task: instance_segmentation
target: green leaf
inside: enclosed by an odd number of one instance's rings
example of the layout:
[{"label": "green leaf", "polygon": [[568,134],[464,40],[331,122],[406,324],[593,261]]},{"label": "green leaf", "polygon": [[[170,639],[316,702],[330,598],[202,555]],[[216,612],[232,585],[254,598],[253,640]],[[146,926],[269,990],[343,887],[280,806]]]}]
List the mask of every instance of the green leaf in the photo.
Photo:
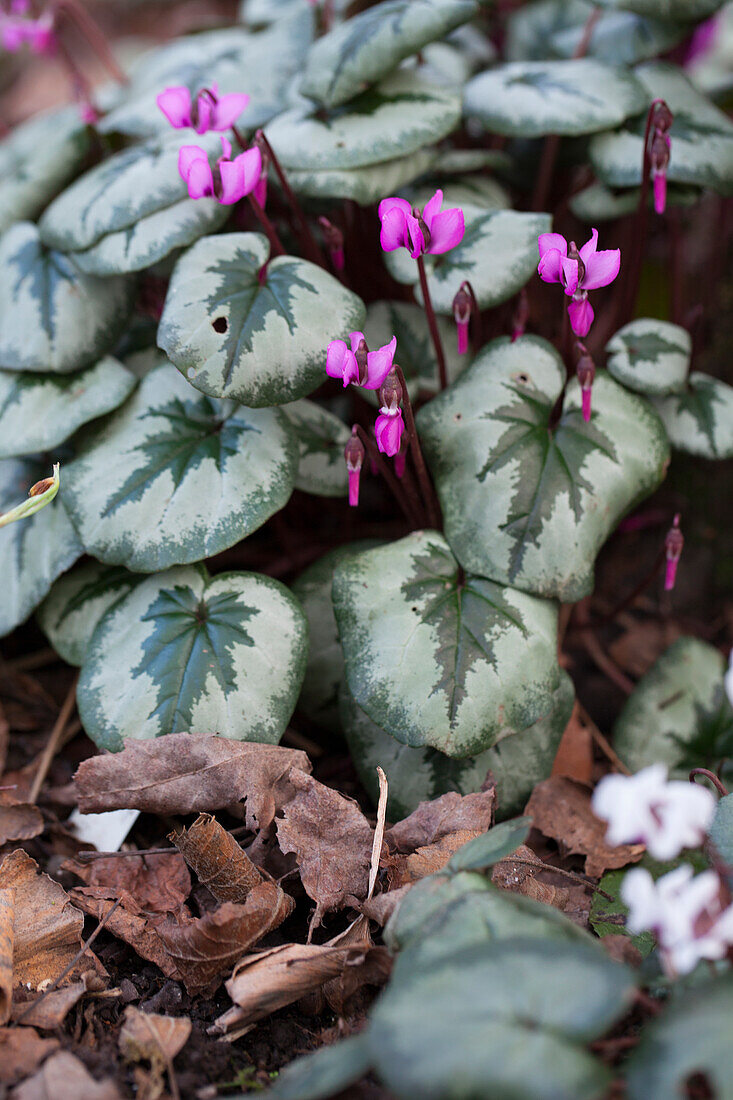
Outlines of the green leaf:
[{"label": "green leaf", "polygon": [[374,723],[356,703],[347,690],[342,691],[340,697],[340,717],[352,758],[360,779],[376,806],[378,797],[377,765],[382,766],[389,778],[388,813],[390,820],[399,820],[409,815],[421,801],[431,800],[453,789],[465,795],[480,790],[490,770],[497,782],[497,815],[501,818],[521,811],[536,784],[549,777],[560,740],[569,720],[575,696],[571,678],[562,670],[550,711],[526,729],[504,738],[493,747],[478,755],[455,760],[430,747],[412,748],[397,741]]},{"label": "green leaf", "polygon": [[614,728],[613,746],[620,757],[634,772],[654,762],[663,762],[684,776],[694,766],[716,766],[721,758],[733,755],[733,711],[725,696],[723,680],[725,661],[718,649],[693,637],[682,637],[670,646],[642,678],[625,704]]},{"label": "green leaf", "polygon": [[296,168],[288,168],[288,180],[295,192],[309,197],[350,199],[363,206],[367,206],[411,183],[432,167],[439,154],[434,146],[425,146],[406,156],[356,168],[330,168],[319,170],[300,170]]},{"label": "green leaf", "polygon": [[8,371],[0,373],[0,458],[10,457],[51,450],[67,439],[83,424],[113,410],[124,402],[136,385],[135,377],[113,357],[108,356],[80,373],[60,375]]},{"label": "green leaf", "polygon": [[664,20],[698,21],[707,18],[723,6],[723,0],[593,0],[601,7],[631,11],[647,16]]},{"label": "green leaf", "polygon": [[13,225],[0,239],[0,268],[4,272],[0,290],[0,367],[13,370],[61,373],[77,370],[95,361],[113,345],[127,324],[133,302],[134,285],[126,278],[98,279],[81,274],[68,258],[42,245],[36,226],[23,222]]},{"label": "green leaf", "polygon": [[[302,610],[287,588],[276,581],[253,573],[222,573],[211,579],[203,566],[178,567],[145,579],[104,614],[89,643],[77,690],[80,717],[87,733],[100,747],[119,752],[124,738],[149,739],[177,731],[212,730],[232,739],[277,743],[293,711],[304,672],[307,648],[307,627]],[[135,682],[134,698],[130,693],[129,683]]]},{"label": "green leaf", "polygon": [[[217,86],[219,95],[247,92],[250,102],[235,124],[241,132],[250,132],[266,123],[285,106],[288,88],[293,77],[302,70],[304,59],[313,37],[314,15],[307,5],[298,3],[295,8],[263,33],[252,33],[240,27],[219,28],[178,38],[146,53],[135,63],[122,103],[105,116],[98,128],[104,133],[120,132],[131,136],[147,138],[169,131],[169,125],[156,103],[156,95],[168,86],[186,86],[194,95],[203,88]],[[178,132],[179,141],[201,143],[195,131]]]},{"label": "green leaf", "polygon": [[[46,209],[39,224],[42,239],[49,246],[70,254],[78,267],[88,273],[105,275],[142,270],[220,226],[227,217],[228,209],[213,198],[189,199],[186,185],[178,171],[178,153],[184,141],[177,130],[157,139],[131,146],[104,161],[80,177]],[[220,134],[196,135],[196,144],[204,148],[212,161],[221,154]]]},{"label": "green leaf", "polygon": [[719,800],[715,816],[710,831],[710,837],[717,851],[725,863],[733,868],[733,795],[729,794]]},{"label": "green leaf", "polygon": [[633,993],[633,980],[626,968],[605,958],[590,944],[554,942],[550,953],[545,943],[534,939],[511,939],[459,950],[429,968],[407,969],[408,957],[399,958],[389,987],[373,1008],[367,1038],[380,1077],[399,1098],[430,1100],[473,1100],[478,1096],[517,1100],[589,1100],[601,1095],[611,1076],[604,1066],[584,1050],[585,1042],[603,1033],[627,1009]]},{"label": "green leaf", "polygon": [[379,726],[397,740],[411,746],[428,745],[456,758],[478,753],[539,719],[550,710],[559,679],[556,648],[557,606],[472,575],[463,577],[445,539],[437,532],[418,531],[397,542],[362,553],[337,565],[331,590],[344,653],[349,689],[358,703]]},{"label": "green leaf", "polygon": [[[578,192],[569,199],[569,207],[576,217],[592,225],[596,225],[600,222],[614,219],[635,213],[638,208],[640,191],[639,187],[613,191],[600,182],[596,182]],[[700,190],[695,187],[670,184],[667,189],[667,207],[691,207],[700,201]],[[647,205],[649,209],[653,209],[654,197],[650,188]]]},{"label": "green leaf", "polygon": [[651,318],[642,318],[631,322],[616,332],[605,348],[608,354],[607,367],[611,375],[624,385],[637,392],[653,395],[665,395],[682,390],[685,386],[692,348],[690,333],[680,326]]},{"label": "green leaf", "polygon": [[[618,65],[633,65],[667,52],[689,35],[689,24],[663,21],[627,11],[610,11],[603,13],[593,29],[587,51],[587,56]],[[572,25],[558,30],[549,38],[549,49],[559,57],[572,58],[582,41],[586,22],[594,8],[589,4],[583,4],[583,16]],[[559,0],[560,5],[565,5],[567,0]]]},{"label": "green leaf", "polygon": [[654,404],[664,424],[673,447],[678,450],[710,459],[725,459],[733,457],[733,388],[720,380],[700,372],[693,372],[689,377],[686,391],[655,400]]},{"label": "green leaf", "polygon": [[[389,342],[394,334],[397,338],[397,359],[402,370],[413,400],[419,394],[432,396],[440,391],[439,370],[423,307],[411,303],[396,301],[377,301],[369,304],[363,329],[369,348],[380,347]],[[458,355],[456,328],[454,320],[438,316],[437,323],[443,346],[449,383],[456,379],[470,360],[470,355]],[[376,406],[378,399],[376,392],[364,390],[360,395]]]},{"label": "green leaf", "polygon": [[137,571],[151,571],[200,560],[235,544],[260,526],[289,500],[297,467],[297,447],[287,424],[276,409],[254,410],[210,399],[194,392],[170,364],[163,364],[147,375],[126,405],[84,439],[77,458],[67,467],[66,503],[86,550],[108,564],[120,564]]},{"label": "green leaf", "polygon": [[287,111],[268,125],[266,132],[276,154],[285,167],[299,170],[344,169],[368,166],[406,156],[447,136],[459,122],[461,111],[460,98],[453,90],[437,87],[410,70],[399,70],[353,100],[346,106],[332,111],[323,120],[315,110],[299,107]]},{"label": "green leaf", "polygon": [[731,1071],[731,1050],[733,1046],[733,975],[726,973],[693,990],[688,988],[643,1029],[640,1041],[625,1066],[627,1093],[629,1100],[649,1100],[653,1097],[663,1100],[689,1095],[685,1087],[689,1079],[703,1074],[710,1087],[709,1094],[720,1100],[733,1100],[733,1075]]},{"label": "green leaf", "polygon": [[348,480],[344,455],[344,448],[352,433],[341,419],[313,401],[302,400],[281,407],[283,412],[293,428],[299,447],[299,461],[295,484],[296,489],[316,495],[328,497],[345,497],[348,491]]},{"label": "green leaf", "polygon": [[357,1081],[371,1068],[371,1058],[367,1043],[362,1035],[356,1034],[329,1046],[323,1047],[290,1063],[278,1075],[277,1081],[269,1091],[270,1100],[320,1100],[341,1092]]},{"label": "green leaf", "polygon": [[[19,522],[0,528],[0,572],[4,579],[5,593],[0,605],[0,636],[7,634],[26,619],[47,594],[53,583],[83,552],[63,505],[65,485],[58,497],[50,504]],[[26,459],[8,459],[0,461],[0,514],[17,505],[35,482],[48,475],[48,466]]]},{"label": "green leaf", "polygon": [[468,115],[477,117],[490,132],[526,138],[540,137],[549,134],[574,135],[591,134],[617,126],[630,116],[642,111],[647,104],[643,86],[625,69],[589,58],[564,61],[511,62],[486,71],[470,80],[464,91],[464,110]]},{"label": "green leaf", "polygon": [[[666,172],[671,182],[707,187],[726,195],[733,193],[733,122],[694,87],[677,66],[660,62],[651,62],[635,69],[636,75],[645,88],[647,104],[656,98],[664,98],[675,117],[669,132],[672,155]],[[597,135],[590,141],[589,154],[592,166],[601,180],[610,186],[638,186],[641,181],[645,116],[641,116],[617,131]]]},{"label": "green leaf", "polygon": [[238,233],[204,238],[182,256],[174,268],[158,333],[158,344],[197,390],[215,397],[227,397],[253,407],[287,403],[310,393],[326,380],[325,367],[327,342],[359,329],[366,313],[363,302],[330,274],[313,263],[290,256],[275,257],[269,265],[263,283],[258,276],[270,253],[266,238],[258,234]]},{"label": "green leaf", "polygon": [[[645,959],[654,948],[656,941],[653,933],[647,931],[636,935],[629,934],[625,925],[606,919],[610,916],[627,916],[628,908],[622,901],[620,895],[621,886],[627,872],[626,868],[608,872],[601,878],[598,891],[593,891],[589,921],[598,936],[602,938],[608,935],[628,935],[634,945]],[[601,891],[612,896],[610,901]]]},{"label": "green leaf", "polygon": [[468,842],[454,854],[447,865],[450,872],[485,870],[514,853],[526,839],[532,824],[532,819],[528,817],[519,817],[496,825],[485,833]]},{"label": "green leaf", "polygon": [[[465,206],[465,233],[460,245],[441,256],[424,256],[432,302],[436,311],[452,316],[452,304],[456,291],[464,280],[470,280],[481,309],[487,309],[507,300],[519,291],[537,269],[537,237],[551,228],[551,220],[548,214],[522,213],[511,210],[486,210],[476,206]],[[415,285],[418,300],[422,300],[418,287],[419,277],[416,264],[404,248],[385,254],[385,263],[390,272],[398,281]]]},{"label": "green leaf", "polygon": [[329,108],[345,103],[396,68],[403,59],[418,52],[429,43],[444,36],[476,14],[478,7],[474,0],[386,0],[354,16],[336,27],[316,42],[309,52],[300,89],[301,94]]},{"label": "green leaf", "polygon": [[339,691],[345,679],[344,661],[331,595],[334,568],[340,561],[380,544],[375,540],[357,540],[329,551],[306,569],[293,583],[292,589],[302,606],[308,621],[309,635],[309,649],[306,674],[298,704],[299,709],[315,724],[335,734],[341,731],[339,711]]},{"label": "green leaf", "polygon": [[0,144],[0,232],[4,232],[14,221],[34,219],[74,174],[83,161],[90,145],[90,130],[82,120],[77,107],[73,106],[35,116],[28,121],[14,128]]},{"label": "green leaf", "polygon": [[454,385],[423,407],[418,416],[418,430],[437,485],[449,545],[465,569],[537,594],[573,602],[592,592],[594,558],[622,515],[660,484],[670,454],[663,426],[649,405],[602,373],[594,380],[592,421],[582,419],[580,387],[574,378],[567,388],[562,415],[553,431],[549,430],[550,417],[565,380],[565,368],[551,344],[534,336],[517,339],[501,338],[488,344]]},{"label": "green leaf", "polygon": [[83,664],[90,639],[100,619],[115,603],[130,592],[143,578],[120,567],[110,567],[91,559],[76,566],[57,580],[36,613],[38,623],[53,647],[67,664],[79,666]]}]

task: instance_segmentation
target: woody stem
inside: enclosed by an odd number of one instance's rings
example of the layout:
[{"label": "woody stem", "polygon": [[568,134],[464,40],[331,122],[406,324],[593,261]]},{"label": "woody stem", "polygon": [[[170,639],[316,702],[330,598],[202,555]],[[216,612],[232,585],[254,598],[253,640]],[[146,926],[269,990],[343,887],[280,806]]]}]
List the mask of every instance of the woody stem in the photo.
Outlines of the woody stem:
[{"label": "woody stem", "polygon": [[410,444],[410,448],[422,495],[424,500],[430,526],[435,529],[440,529],[440,511],[434,488],[429,476],[420,444],[406,382],[401,368],[395,364],[394,368],[402,390],[402,403]]},{"label": "woody stem", "polygon": [[442,343],[428,286],[423,257],[419,254],[416,259],[424,305],[428,325],[438,364],[440,385],[441,389],[446,389],[448,385],[446,365]]}]

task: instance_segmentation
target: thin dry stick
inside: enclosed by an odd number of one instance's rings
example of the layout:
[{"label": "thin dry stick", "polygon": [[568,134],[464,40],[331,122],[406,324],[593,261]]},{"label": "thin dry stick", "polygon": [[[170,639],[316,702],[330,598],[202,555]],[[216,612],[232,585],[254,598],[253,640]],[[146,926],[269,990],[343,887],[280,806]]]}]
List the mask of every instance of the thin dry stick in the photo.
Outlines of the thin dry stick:
[{"label": "thin dry stick", "polygon": [[7,667],[15,671],[32,671],[52,664],[59,663],[61,659],[55,650],[49,647],[37,651],[6,662]]},{"label": "thin dry stick", "polygon": [[379,797],[375,830],[372,848],[368,892],[366,900],[369,901],[372,897],[379,869],[379,864],[385,829],[386,814],[388,791],[388,784],[386,776],[382,768],[378,765],[376,769],[379,782]]},{"label": "thin dry stick", "polygon": [[180,1092],[177,1081],[173,1065],[172,1060],[160,1041],[158,1036],[149,1018],[145,1014],[141,1014],[154,1043],[158,1048],[163,1056],[165,1062],[171,1093],[173,1100],[181,1100]]},{"label": "thin dry stick", "polygon": [[618,756],[606,738],[585,709],[580,703],[576,701],[579,715],[584,724],[587,725],[593,739],[607,758],[618,771],[626,775],[632,775],[631,771]]},{"label": "thin dry stick", "polygon": [[43,751],[33,782],[28,799],[29,804],[35,804],[55,754],[59,749],[62,736],[75,706],[76,688],[78,677],[78,673],[74,678],[62,705],[48,741]]},{"label": "thin dry stick", "polygon": [[596,885],[589,881],[583,876],[546,863],[542,860],[537,861],[526,859],[519,857],[510,856],[505,858],[507,863],[514,863],[531,867],[541,870],[550,871],[557,874],[571,879],[579,883],[600,894],[609,901],[615,901],[616,899]]}]

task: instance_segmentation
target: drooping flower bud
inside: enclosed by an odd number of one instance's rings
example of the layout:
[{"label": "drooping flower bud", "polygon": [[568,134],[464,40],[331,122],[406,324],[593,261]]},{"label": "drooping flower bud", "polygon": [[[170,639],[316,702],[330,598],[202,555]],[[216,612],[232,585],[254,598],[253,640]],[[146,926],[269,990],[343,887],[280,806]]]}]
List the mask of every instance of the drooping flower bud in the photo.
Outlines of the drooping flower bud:
[{"label": "drooping flower bud", "polygon": [[331,222],[328,218],[321,216],[318,220],[323,232],[324,239],[329,252],[330,257],[334,267],[338,271],[343,271],[345,263],[344,244],[344,239],[342,231]]},{"label": "drooping flower bud", "polygon": [[684,544],[684,537],[680,529],[680,521],[681,517],[678,512],[674,517],[672,526],[667,533],[665,540],[665,549],[666,565],[664,591],[671,591],[675,586],[677,568],[682,552]]},{"label": "drooping flower bud", "polygon": [[664,134],[668,132],[672,125],[674,118],[673,114],[668,105],[664,100],[659,100],[656,105],[653,121],[656,130]]},{"label": "drooping flower bud", "polygon": [[576,368],[576,373],[581,390],[582,404],[582,415],[585,422],[589,422],[591,418],[592,388],[595,377],[595,363],[582,344],[577,346],[581,352]]},{"label": "drooping flower bud", "polygon": [[363,337],[358,343],[354,353],[358,370],[359,384],[363,384],[366,380],[368,375],[368,345]]},{"label": "drooping flower bud", "polygon": [[469,325],[472,309],[471,298],[462,283],[453,300],[453,313],[457,328],[458,354],[465,354],[468,350]]},{"label": "drooping flower bud", "polygon": [[392,413],[400,406],[403,398],[403,391],[395,370],[391,370],[380,387],[379,394],[380,404],[388,411]]},{"label": "drooping flower bud", "polygon": [[664,213],[666,206],[667,184],[667,168],[670,158],[671,142],[669,136],[657,130],[652,143],[651,156],[651,168],[653,181],[654,207],[657,214]]},{"label": "drooping flower bud", "polygon": [[356,424],[352,429],[352,435],[345,446],[344,453],[348,475],[349,491],[349,506],[358,507],[360,474],[365,454],[365,448],[358,435],[358,430]]},{"label": "drooping flower bud", "polygon": [[398,407],[393,410],[382,406],[375,424],[375,435],[379,451],[391,457],[395,456],[399,453],[404,426],[401,409]]}]

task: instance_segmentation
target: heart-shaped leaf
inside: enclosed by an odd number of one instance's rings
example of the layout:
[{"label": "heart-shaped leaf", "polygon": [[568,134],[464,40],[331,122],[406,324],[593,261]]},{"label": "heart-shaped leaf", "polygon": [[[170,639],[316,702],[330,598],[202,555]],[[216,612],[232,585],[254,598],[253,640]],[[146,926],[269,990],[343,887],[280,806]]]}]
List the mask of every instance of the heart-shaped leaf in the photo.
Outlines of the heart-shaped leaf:
[{"label": "heart-shaped leaf", "polygon": [[[307,649],[307,628],[302,610],[290,592],[279,582],[253,573],[222,573],[211,579],[203,566],[178,567],[145,579],[106,613],[93,633],[80,677],[77,695],[81,720],[88,735],[101,747],[118,752],[124,738],[147,739],[191,729],[212,730],[232,739],[277,743],[291,715],[303,676]],[[132,699],[128,685],[134,680],[135,692]]]},{"label": "heart-shaped leaf", "polygon": [[356,1083],[371,1067],[371,1056],[363,1035],[355,1034],[341,1041],[318,1049],[293,1061],[277,1074],[277,1080],[270,1089],[270,1100],[324,1100],[344,1091],[351,1085]]},{"label": "heart-shaped leaf", "polygon": [[678,450],[711,459],[724,459],[733,457],[733,388],[720,380],[700,372],[692,372],[685,390],[667,397],[656,399],[654,404],[664,424],[673,447]]},{"label": "heart-shaped leaf", "polygon": [[227,397],[253,407],[287,403],[310,393],[325,380],[325,353],[328,342],[361,328],[366,311],[361,300],[321,267],[289,255],[273,258],[261,282],[259,274],[269,255],[269,245],[261,234],[240,233],[204,238],[180,258],[173,272],[158,332],[158,343],[195,388],[211,396]]},{"label": "heart-shaped leaf", "polygon": [[[633,65],[668,51],[689,34],[689,26],[683,23],[663,21],[643,16],[630,11],[606,11],[599,14],[587,43],[586,56],[617,65]],[[551,4],[534,4],[516,14],[524,14],[529,22],[532,9],[550,8],[558,14],[563,8],[567,13],[566,19],[558,17],[552,26],[548,17],[535,19],[535,28],[547,30],[545,36],[536,40],[539,60],[549,55],[565,58],[573,58],[582,42],[588,19],[595,8],[584,0],[580,3],[570,3],[566,0],[551,0]]]},{"label": "heart-shaped leaf", "polygon": [[[364,333],[370,348],[380,347],[389,342],[394,334],[397,338],[397,360],[403,372],[411,395],[433,395],[440,391],[439,372],[433,344],[430,338],[424,308],[411,303],[395,301],[377,301],[368,305]],[[470,360],[470,355],[458,355],[456,328],[454,321],[438,316],[437,321],[445,356],[447,372],[449,383],[456,379]],[[362,395],[373,404],[378,404],[377,392],[364,390]]]},{"label": "heart-shaped leaf", "polygon": [[[178,153],[183,141],[179,132],[175,131],[142,144],[133,145],[104,161],[79,178],[46,209],[39,224],[43,241],[51,247],[72,254],[75,264],[88,273],[106,275],[143,269],[221,225],[229,210],[213,198],[189,199],[185,183],[178,172]],[[196,135],[196,143],[206,150],[212,160],[222,153],[219,134]]]},{"label": "heart-shaped leaf", "polygon": [[152,571],[176,564],[198,561],[229,547],[258,528],[289,500],[297,467],[297,446],[288,426],[277,409],[253,410],[198,395],[168,363],[148,373],[130,402],[85,438],[77,458],[67,468],[66,503],[86,550],[108,564],[121,564],[137,571]]},{"label": "heart-shaped leaf", "polygon": [[[515,295],[537,270],[537,237],[551,228],[551,219],[549,214],[522,213],[511,210],[488,210],[466,206],[464,210],[465,234],[460,244],[445,254],[435,257],[426,254],[425,263],[433,306],[437,311],[453,316],[453,297],[463,281],[470,280],[481,310],[492,307]],[[400,282],[414,285],[416,295],[421,302],[416,264],[404,248],[385,254],[385,262],[391,274]]]},{"label": "heart-shaped leaf", "polygon": [[539,137],[547,134],[582,135],[610,129],[644,109],[647,103],[644,87],[626,70],[594,59],[585,58],[565,61],[512,62],[486,71],[473,78],[464,89],[464,109],[467,114],[478,118],[490,132],[526,138]]},{"label": "heart-shaped leaf", "polygon": [[[250,102],[237,120],[237,128],[245,133],[263,125],[285,107],[287,89],[293,77],[300,71],[313,35],[314,14],[306,4],[298,3],[266,32],[256,34],[239,27],[224,28],[188,35],[156,48],[142,56],[130,74],[130,82],[122,102],[101,121],[99,128],[104,133],[116,132],[146,138],[168,131],[168,122],[156,104],[156,95],[168,86],[186,86],[194,95],[204,88],[217,86],[219,94],[248,93]],[[198,136],[191,131],[190,136],[197,140]]]},{"label": "heart-shaped leaf", "polygon": [[285,406],[282,410],[293,428],[299,447],[299,459],[294,488],[319,496],[332,497],[346,496],[348,491],[348,480],[344,455],[344,448],[352,433],[341,419],[314,402],[304,399]]},{"label": "heart-shaped leaf", "polygon": [[733,755],[733,710],[725,695],[723,680],[725,662],[719,650],[695,638],[683,636],[670,646],[642,678],[625,704],[614,728],[614,749],[633,772],[656,762],[664,763],[684,776],[694,766],[717,766],[721,759]]},{"label": "heart-shaped leaf", "polygon": [[75,374],[59,375],[7,371],[0,373],[0,458],[29,454],[51,450],[71,436],[81,425],[118,407],[134,389],[136,382],[134,375],[109,355],[95,365]]},{"label": "heart-shaped leaf", "polygon": [[113,345],[126,326],[133,302],[134,285],[126,278],[98,279],[81,274],[68,258],[42,245],[36,226],[24,222],[13,225],[0,239],[0,269],[4,272],[0,290],[0,367],[15,370],[62,373],[80,369],[95,361]]},{"label": "heart-shaped leaf", "polygon": [[729,794],[719,800],[713,822],[710,829],[710,838],[722,860],[729,868],[733,868],[733,795]]},{"label": "heart-shaped leaf", "polygon": [[601,7],[631,11],[643,15],[667,21],[677,20],[684,21],[695,21],[703,19],[717,11],[723,5],[723,0],[593,0]]},{"label": "heart-shaped leaf", "polygon": [[453,29],[472,18],[478,10],[475,0],[385,0],[342,23],[316,42],[308,54],[300,92],[323,106],[331,108],[347,102],[367,87],[394,70],[403,59],[417,52],[429,43],[446,35]]},{"label": "heart-shaped leaf", "polygon": [[415,152],[423,146],[439,141],[453,130],[459,121],[461,112],[460,97],[452,90],[438,87],[411,71],[399,70],[324,119],[314,110],[299,107],[286,112],[269,124],[266,132],[276,154],[285,166],[299,169],[356,168],[392,160]]},{"label": "heart-shaped leaf", "polygon": [[[34,514],[0,530],[0,570],[4,579],[5,591],[0,607],[0,636],[7,634],[26,619],[47,594],[56,578],[72,565],[83,551],[61,499],[65,496],[64,474],[62,474],[62,488],[56,499]],[[48,467],[27,459],[8,459],[0,461],[0,513],[7,511],[25,497],[33,484],[49,474]]]},{"label": "heart-shaped leaf", "polygon": [[[646,104],[657,98],[664,99],[675,116],[669,134],[671,141],[671,156],[667,169],[667,178],[673,182],[708,187],[727,195],[733,193],[733,122],[694,87],[677,66],[660,62],[640,65],[635,71],[646,92]],[[646,122],[642,115],[617,131],[596,135],[589,145],[589,155],[593,168],[602,181],[611,186],[632,186],[640,184],[643,158],[643,138]]]},{"label": "heart-shaped leaf", "polygon": [[142,579],[141,575],[131,573],[120,567],[107,566],[91,559],[77,566],[56,581],[36,613],[37,620],[52,646],[67,663],[79,666],[83,664],[90,639],[100,619],[115,603],[129,593]]},{"label": "heart-shaped leaf", "polygon": [[397,821],[413,812],[421,801],[431,800],[451,790],[466,794],[479,791],[491,771],[497,784],[497,817],[502,818],[521,811],[536,784],[549,777],[560,740],[569,720],[574,701],[573,683],[565,672],[561,672],[560,684],[553,694],[550,712],[525,729],[503,738],[494,747],[475,756],[455,760],[432,748],[413,748],[397,741],[377,726],[358,705],[348,691],[342,691],[340,698],[340,718],[353,761],[362,783],[376,805],[379,793],[375,767],[382,766],[389,779],[388,817]]},{"label": "heart-shaped leaf", "polygon": [[534,3],[518,6],[508,13],[506,23],[507,36],[504,53],[508,61],[544,61],[548,59],[549,45],[557,35],[567,30],[572,30],[587,19],[590,9],[586,0],[543,0]]},{"label": "heart-shaped leaf", "polygon": [[308,197],[350,199],[363,206],[378,202],[387,194],[393,193],[424,174],[434,163],[439,152],[434,146],[426,146],[408,155],[380,163],[356,168],[333,168],[318,170],[308,170],[288,169],[288,180],[295,191]]},{"label": "heart-shaped leaf", "polygon": [[433,531],[418,531],[393,544],[366,551],[339,564],[334,573],[332,596],[345,659],[347,680],[352,695],[373,721],[392,737],[410,746],[430,745],[455,758],[479,753],[518,730],[522,730],[549,712],[559,680],[556,648],[557,606],[472,575],[464,577],[443,536]]},{"label": "heart-shaped leaf", "polygon": [[692,347],[690,333],[680,326],[651,318],[641,318],[630,323],[618,330],[606,346],[608,356],[607,367],[610,374],[625,386],[637,392],[653,395],[667,395],[684,389],[688,371]]},{"label": "heart-shaped leaf", "polygon": [[490,342],[453,386],[435,398],[418,413],[418,429],[438,490],[448,540],[463,568],[536,594],[573,602],[592,592],[594,558],[622,515],[661,482],[670,455],[663,424],[645,401],[630,393],[605,374],[598,375],[593,386],[593,414],[588,424],[582,419],[580,388],[574,378],[567,387],[562,415],[550,431],[550,419],[565,382],[565,368],[551,344],[538,337],[523,337],[512,343],[508,337]]},{"label": "heart-shaped leaf", "polygon": [[84,159],[90,143],[90,130],[82,120],[76,107],[70,107],[42,114],[15,128],[0,144],[0,233],[16,221],[35,218],[60,189],[73,175]]}]

